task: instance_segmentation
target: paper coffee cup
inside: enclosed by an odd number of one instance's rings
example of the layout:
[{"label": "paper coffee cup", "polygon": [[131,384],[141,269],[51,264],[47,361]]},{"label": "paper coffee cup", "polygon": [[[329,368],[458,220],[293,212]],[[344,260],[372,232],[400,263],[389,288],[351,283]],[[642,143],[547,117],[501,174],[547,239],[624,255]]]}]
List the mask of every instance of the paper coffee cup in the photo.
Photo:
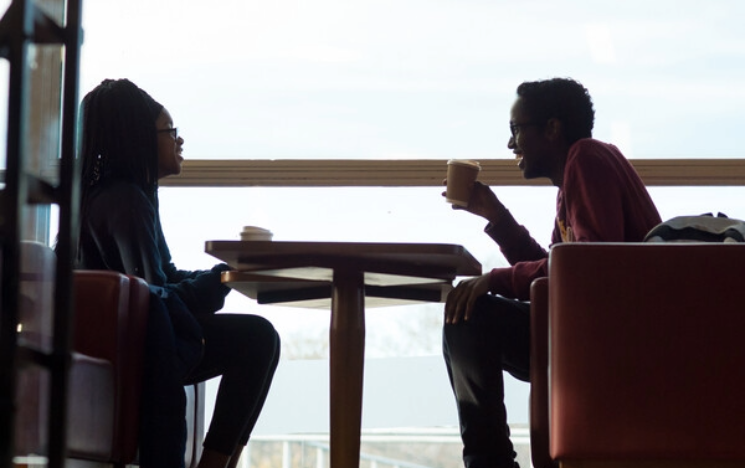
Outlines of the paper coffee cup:
[{"label": "paper coffee cup", "polygon": [[479,162],[472,160],[448,160],[446,199],[451,204],[464,207],[468,205],[474,184],[481,169]]},{"label": "paper coffee cup", "polygon": [[255,226],[244,226],[242,232],[241,230],[240,236],[242,241],[271,241],[273,237],[273,233],[267,229]]}]

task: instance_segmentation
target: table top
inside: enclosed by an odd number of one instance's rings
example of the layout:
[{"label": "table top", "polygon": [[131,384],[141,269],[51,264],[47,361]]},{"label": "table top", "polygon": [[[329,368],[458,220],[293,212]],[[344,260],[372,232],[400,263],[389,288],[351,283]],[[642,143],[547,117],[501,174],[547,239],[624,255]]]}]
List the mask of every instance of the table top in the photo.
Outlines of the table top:
[{"label": "table top", "polygon": [[280,241],[207,241],[205,247],[206,252],[227,263],[233,268],[240,271],[258,271],[270,268],[295,268],[299,267],[348,268],[366,272],[388,273],[444,279],[452,279],[456,276],[473,276],[481,274],[481,265],[463,246],[452,244],[418,243],[328,242]]},{"label": "table top", "polygon": [[452,287],[452,281],[457,276],[472,276],[481,274],[482,266],[463,246],[450,244],[411,243],[329,242],[274,241],[206,241],[205,251],[228,264],[235,270],[223,273],[222,282],[263,304],[278,304],[317,308],[328,307],[334,270],[360,271],[364,274],[366,305],[371,307],[420,302],[442,302]]}]

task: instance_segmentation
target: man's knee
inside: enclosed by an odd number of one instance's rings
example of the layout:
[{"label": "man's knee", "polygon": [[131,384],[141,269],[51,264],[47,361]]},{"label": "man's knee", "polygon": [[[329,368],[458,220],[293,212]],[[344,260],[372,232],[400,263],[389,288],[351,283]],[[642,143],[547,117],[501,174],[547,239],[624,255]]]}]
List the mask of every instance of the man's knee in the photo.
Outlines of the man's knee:
[{"label": "man's knee", "polygon": [[492,313],[489,299],[486,295],[478,298],[474,305],[473,312],[467,321],[462,321],[455,323],[445,323],[443,327],[443,351],[445,355],[457,354],[462,353],[464,349],[475,346],[482,340],[480,338],[484,332],[485,321],[489,314]]},{"label": "man's knee", "polygon": [[454,324],[444,324],[445,333],[463,333],[470,334],[471,330],[480,326],[488,322],[493,322],[495,318],[495,313],[498,312],[501,304],[500,299],[490,294],[486,294],[477,298],[475,302],[470,316],[468,320],[462,320]]}]

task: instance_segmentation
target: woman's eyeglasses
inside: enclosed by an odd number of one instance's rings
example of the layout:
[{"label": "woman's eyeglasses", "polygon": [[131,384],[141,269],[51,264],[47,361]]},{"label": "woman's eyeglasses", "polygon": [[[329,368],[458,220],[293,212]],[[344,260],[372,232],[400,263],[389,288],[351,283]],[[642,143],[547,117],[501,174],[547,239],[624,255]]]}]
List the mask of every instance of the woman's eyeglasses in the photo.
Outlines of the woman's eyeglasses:
[{"label": "woman's eyeglasses", "polygon": [[156,133],[171,133],[174,139],[174,140],[178,139],[178,128],[173,127],[175,128],[162,129],[158,129]]}]

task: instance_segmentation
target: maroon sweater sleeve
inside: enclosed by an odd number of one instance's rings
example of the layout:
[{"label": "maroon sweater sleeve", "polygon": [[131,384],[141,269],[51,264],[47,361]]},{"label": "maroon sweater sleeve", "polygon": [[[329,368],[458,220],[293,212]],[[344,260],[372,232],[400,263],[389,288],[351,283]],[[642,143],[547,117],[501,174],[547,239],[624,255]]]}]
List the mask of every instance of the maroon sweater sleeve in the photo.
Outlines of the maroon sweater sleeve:
[{"label": "maroon sweater sleeve", "polygon": [[490,292],[511,298],[524,301],[530,299],[530,286],[533,280],[542,277],[548,276],[548,258],[544,258],[540,260],[520,262],[510,267],[504,268],[495,268],[490,273]]},{"label": "maroon sweater sleeve", "polygon": [[[490,291],[496,293],[526,301],[529,297],[530,279],[547,275],[547,251],[531,237],[527,229],[518,223],[507,210],[504,215],[497,224],[488,224],[485,231],[500,247],[503,254],[512,266],[507,268],[497,268],[492,270],[490,274]],[[527,289],[522,283],[527,282]]]},{"label": "maroon sweater sleeve", "polygon": [[500,247],[502,253],[511,265],[525,261],[537,260],[547,257],[547,252],[542,246],[531,237],[527,229],[523,226],[518,224],[509,211],[505,210],[497,224],[489,223],[484,230]]}]

